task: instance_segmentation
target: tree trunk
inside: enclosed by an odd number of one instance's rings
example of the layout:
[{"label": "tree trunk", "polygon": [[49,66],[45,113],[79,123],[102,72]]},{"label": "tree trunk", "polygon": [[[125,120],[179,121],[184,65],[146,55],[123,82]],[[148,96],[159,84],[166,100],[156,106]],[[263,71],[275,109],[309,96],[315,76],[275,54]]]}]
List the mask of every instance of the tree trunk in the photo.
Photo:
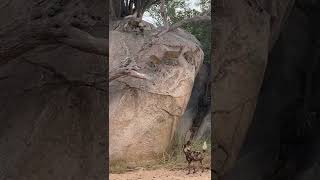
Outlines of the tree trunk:
[{"label": "tree trunk", "polygon": [[[142,18],[144,12],[152,5],[160,1],[161,0],[110,0],[109,3],[110,7],[110,11],[109,15],[110,15],[109,19],[113,21],[116,20],[118,20],[125,17],[126,16],[133,15],[137,17]],[[134,5],[134,9],[132,9],[133,5]]]}]

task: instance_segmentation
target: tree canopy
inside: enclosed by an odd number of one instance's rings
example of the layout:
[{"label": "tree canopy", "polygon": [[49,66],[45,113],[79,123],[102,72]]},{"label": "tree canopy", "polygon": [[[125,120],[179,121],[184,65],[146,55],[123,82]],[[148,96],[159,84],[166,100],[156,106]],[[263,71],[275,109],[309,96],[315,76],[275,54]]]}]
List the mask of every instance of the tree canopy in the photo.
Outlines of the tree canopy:
[{"label": "tree canopy", "polygon": [[[166,0],[166,13],[168,18],[169,24],[174,24],[183,20],[189,18],[197,16],[211,16],[211,5],[210,0],[201,0],[198,4],[200,8],[198,9],[192,9],[190,5],[184,0]],[[197,23],[188,23],[182,26],[182,28],[194,35],[202,44],[202,48],[205,55],[204,62],[210,63],[211,41],[211,24],[209,20],[205,22]],[[160,14],[160,7],[159,3],[154,3],[147,11],[154,20],[156,26],[163,26],[163,19]]]},{"label": "tree canopy", "polygon": [[152,5],[157,3],[161,0],[110,0],[109,3],[110,8],[109,15],[111,19],[117,19],[130,15],[136,14],[137,17],[142,17],[143,13]]}]

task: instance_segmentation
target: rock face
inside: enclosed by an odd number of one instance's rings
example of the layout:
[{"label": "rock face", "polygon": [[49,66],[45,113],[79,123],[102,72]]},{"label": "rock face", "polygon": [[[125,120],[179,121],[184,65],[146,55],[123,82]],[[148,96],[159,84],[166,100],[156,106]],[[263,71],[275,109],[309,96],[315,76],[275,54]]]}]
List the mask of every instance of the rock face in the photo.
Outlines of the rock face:
[{"label": "rock face", "polygon": [[[215,169],[220,172],[232,166],[232,162],[236,159],[238,153],[245,136],[246,131],[253,116],[256,101],[263,78],[268,56],[269,30],[270,25],[268,12],[260,11],[256,5],[249,4],[245,1],[232,2],[228,5],[230,9],[226,10],[227,16],[223,16],[221,19],[217,19],[218,26],[213,26],[213,36],[217,38],[214,42],[217,48],[214,52],[213,62],[213,80],[212,84],[213,124],[214,142],[224,147],[229,155],[222,169]],[[215,154],[213,154],[213,159],[215,163]],[[216,164],[224,164],[217,161]]]},{"label": "rock face", "polygon": [[[245,143],[244,142],[238,162],[231,174],[229,179],[237,179],[240,177],[244,179],[259,179],[266,176],[270,177],[275,175],[275,179],[281,179],[286,176],[289,179],[315,179],[319,171],[318,165],[320,160],[319,145],[319,109],[313,106],[313,101],[319,101],[318,91],[319,85],[319,46],[319,25],[316,19],[319,19],[319,4],[308,5],[308,1],[297,1],[298,4],[292,9],[285,26],[282,29],[280,36],[272,50],[269,54],[268,63],[262,87],[260,93],[254,118],[249,129]],[[289,168],[281,170],[278,165],[284,158],[283,165]],[[279,172],[276,174],[271,174],[271,172]],[[251,176],[254,173],[256,177]],[[304,124],[308,124],[307,128]]]},{"label": "rock face", "polygon": [[73,86],[56,78],[53,72],[43,67],[51,67],[58,73],[64,74],[70,80],[86,82],[86,78],[92,78],[90,73],[105,72],[105,57],[81,52],[65,46],[42,46],[31,51],[7,65],[2,67],[1,76],[7,75],[11,77],[0,82],[1,100],[1,108],[0,117],[2,125],[0,129],[0,146],[1,150],[0,157],[0,179],[18,179],[25,180],[32,179],[36,180],[45,179],[81,179],[85,180],[102,179],[106,176],[105,169],[106,140],[105,133],[107,129],[106,118],[107,98],[106,93],[92,87]]},{"label": "rock face", "polygon": [[[208,81],[209,69],[207,65],[203,64],[200,69],[196,77],[192,91],[186,110],[181,119],[178,125],[176,133],[177,138],[178,138],[182,140],[185,140],[183,139],[187,132],[192,126],[196,117],[199,112],[199,103],[202,99],[207,97],[204,97],[206,92],[206,85]],[[202,121],[203,119],[199,120]]]},{"label": "rock face", "polygon": [[203,61],[203,53],[197,40],[189,34],[181,30],[174,32],[169,32],[157,38],[151,35],[152,31],[145,31],[143,35],[129,32],[110,31],[110,51],[109,66],[110,72],[120,67],[122,61],[128,58],[133,59],[141,68],[140,72],[144,73],[152,78],[149,80],[137,79],[129,76],[120,78],[114,81],[109,84],[109,153],[111,163],[120,160],[131,161],[129,162],[148,160],[154,158],[157,154],[165,152],[167,148],[170,144],[176,129],[178,123],[186,108],[192,89],[195,77]]},{"label": "rock face", "polygon": [[[319,102],[319,22],[318,24],[320,4],[318,1],[298,1],[263,1],[261,5],[263,14],[256,13],[256,16],[240,15],[233,8],[234,2],[229,1],[222,9],[231,8],[230,14],[217,12],[220,27],[214,26],[216,33],[222,32],[221,36],[214,34],[217,38],[214,42],[218,48],[216,52],[221,58],[214,57],[218,63],[224,64],[228,59],[228,54],[236,54],[236,50],[231,53],[225,53],[228,49],[229,45],[245,47],[250,53],[246,54],[254,54],[267,46],[260,46],[260,43],[267,43],[269,48],[263,59],[268,61],[261,89],[254,90],[250,88],[261,83],[264,66],[247,69],[239,65],[237,69],[228,68],[223,79],[229,79],[230,85],[219,81],[212,84],[217,87],[212,93],[215,98],[213,110],[214,140],[218,145],[213,155],[213,168],[217,173],[220,179],[227,180],[233,180],[244,179],[248,180],[267,179],[317,179],[319,174],[320,151],[319,120],[319,106],[314,102]],[[237,27],[237,23],[243,24],[250,17],[266,18],[268,26],[262,26],[255,20],[250,22],[253,24],[242,32],[262,28],[268,31],[260,30],[256,32],[265,32],[256,37],[252,33],[232,41],[231,34],[227,34],[227,30]],[[248,108],[244,105],[232,111],[219,110],[237,98],[241,94],[248,97],[251,95],[258,96],[257,107]],[[248,42],[261,36],[268,37],[269,41],[258,41],[256,48],[246,46]],[[246,69],[246,75],[250,75],[252,79],[247,79],[243,76],[239,78],[237,82],[232,81],[233,75],[237,75]],[[252,7],[252,1],[238,1],[245,4]],[[252,62],[260,60],[256,56]],[[242,20],[233,20],[240,16]],[[251,103],[255,103],[256,99],[254,97]],[[250,55],[245,57],[250,60]],[[261,73],[254,74],[257,70]],[[238,4],[237,8],[242,8]],[[222,92],[227,92],[223,96]],[[236,126],[233,122],[237,122]]]},{"label": "rock face", "polygon": [[202,122],[194,138],[196,140],[206,140],[210,139],[211,141],[211,126],[212,128],[211,123],[212,125],[211,121],[212,121],[211,117],[211,113],[208,113],[202,120]]},{"label": "rock face", "polygon": [[237,158],[254,114],[256,102],[263,79],[264,72],[267,64],[268,56],[269,51],[278,37],[282,26],[294,2],[290,0],[280,1],[254,1],[248,0],[232,1],[216,0],[216,12],[214,17],[213,36],[213,57],[212,66],[213,71],[212,88],[212,98],[213,110],[212,114],[213,122],[213,142],[218,144],[220,148],[216,149],[220,151],[222,149],[228,154],[228,158],[221,158],[225,161],[221,163],[219,159],[213,152],[213,164],[222,164],[218,167],[213,165],[214,170],[222,175],[232,167]]},{"label": "rock face", "polygon": [[[44,1],[35,3],[29,1],[14,1],[6,2],[2,1],[0,10],[1,30],[1,42],[6,44],[0,48],[0,120],[1,124],[0,131],[0,180],[55,180],[60,179],[69,180],[73,179],[82,180],[107,179],[106,167],[107,141],[106,137],[107,127],[107,94],[103,89],[107,89],[106,76],[106,56],[87,53],[56,42],[48,43],[40,43],[28,40],[38,38],[38,34],[31,34],[35,31],[28,24],[31,19],[39,19],[39,14],[31,15],[30,11],[54,13],[61,15],[60,13],[72,14],[77,8],[71,4],[78,3],[80,8],[85,1]],[[87,1],[82,11],[89,11],[106,21],[106,14],[105,1]],[[97,24],[90,26],[90,34],[100,38],[106,38],[107,24]],[[42,7],[51,3],[55,5],[46,9],[33,9],[33,4],[38,4]],[[17,51],[12,51],[8,54],[4,53],[8,46],[13,45]],[[2,32],[8,27],[17,30],[7,34]],[[89,85],[97,80],[97,87]],[[19,21],[23,21],[22,25],[16,26]],[[9,61],[2,61],[4,56]],[[23,42],[16,44],[16,40]]]}]

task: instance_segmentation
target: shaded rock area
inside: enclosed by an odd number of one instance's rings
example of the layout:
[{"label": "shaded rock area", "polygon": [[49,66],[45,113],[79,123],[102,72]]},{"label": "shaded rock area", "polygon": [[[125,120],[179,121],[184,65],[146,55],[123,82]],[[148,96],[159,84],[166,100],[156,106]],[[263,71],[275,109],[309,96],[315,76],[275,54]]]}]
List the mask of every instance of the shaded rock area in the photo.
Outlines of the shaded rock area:
[{"label": "shaded rock area", "polygon": [[270,14],[263,9],[254,1],[247,1],[243,0],[239,1],[216,2],[216,16],[214,16],[213,37],[213,55],[212,66],[213,72],[212,77],[212,98],[213,138],[213,142],[219,145],[221,149],[229,155],[225,162],[216,162],[219,158],[215,156],[215,150],[213,154],[213,164],[221,164],[222,167],[213,166],[214,170],[220,173],[224,173],[227,169],[231,168],[238,155],[255,110],[256,101],[262,81],[268,57],[269,41],[271,33],[270,30]]},{"label": "shaded rock area", "polygon": [[211,120],[212,120],[211,117],[211,113],[207,113],[205,117],[202,120],[200,127],[198,128],[194,137],[195,140],[210,140],[211,138],[211,123],[212,125]]},{"label": "shaded rock area", "polygon": [[[272,11],[262,4],[263,9],[267,11],[267,16],[270,16],[270,32],[263,35],[275,40],[269,42],[269,49],[267,53],[267,64],[258,98],[256,109],[252,109],[252,116],[246,118],[248,121],[253,120],[250,124],[240,119],[238,123],[239,130],[229,130],[232,126],[226,123],[219,128],[218,132],[214,131],[214,137],[221,138],[216,151],[213,156],[214,162],[214,170],[220,179],[231,180],[237,180],[242,179],[249,180],[266,179],[285,180],[289,179],[300,180],[311,180],[319,178],[319,157],[320,148],[319,144],[320,140],[319,130],[320,126],[319,121],[319,72],[320,68],[319,63],[319,27],[318,22],[320,5],[318,1],[295,1],[291,7],[283,8],[280,3],[285,1],[268,1],[274,3],[273,9],[277,9],[278,15],[282,15],[286,16],[279,29],[278,33],[274,33],[276,27],[271,22],[278,22],[277,17],[273,16]],[[230,148],[223,144],[228,142],[228,136],[224,136],[228,132],[245,137],[243,143],[239,143],[239,148]],[[218,120],[215,115],[217,109],[213,109],[213,124],[215,129]],[[231,156],[233,151],[237,151],[238,155],[233,159]],[[219,100],[214,106],[218,108],[221,107]],[[224,121],[229,121],[228,116],[225,116]],[[239,38],[234,44],[242,42]],[[233,165],[227,167],[228,161]],[[230,23],[230,27],[233,27],[234,23]],[[242,130],[245,126],[247,130]],[[225,15],[220,17],[229,17]],[[239,117],[233,117],[239,119]]]},{"label": "shaded rock area", "polygon": [[[185,112],[181,118],[177,128],[176,134],[175,136],[182,141],[185,141],[185,136],[189,130],[193,130],[195,134],[198,130],[199,126],[205,126],[204,124],[209,125],[204,121],[205,116],[209,113],[210,97],[210,90],[208,86],[209,85],[208,81],[210,68],[208,64],[203,64],[200,69],[199,72],[196,77],[195,81],[189,101]],[[200,139],[205,139],[208,137],[206,136],[202,138]],[[211,125],[210,127],[206,127],[208,128],[211,129]]]},{"label": "shaded rock area", "polygon": [[189,100],[196,75],[201,67],[203,59],[203,53],[197,40],[190,34],[180,29],[173,32],[169,32],[157,38],[154,35],[156,30],[146,30],[143,32],[133,32],[123,31],[121,27],[119,31],[114,30],[109,31],[110,43],[109,73],[122,66],[124,61],[129,59],[140,67],[139,72],[149,75],[150,79],[139,79],[129,76],[122,77],[112,81],[109,85],[109,141],[110,145],[109,152],[111,163],[123,160],[130,162],[134,162],[154,159],[157,155],[166,151],[172,140],[178,124],[181,117],[185,111]]},{"label": "shaded rock area", "polygon": [[[65,82],[56,77],[62,74],[71,80],[87,82],[87,78],[95,78],[89,73],[105,72],[104,65],[105,57],[84,53],[65,46],[48,47],[44,46],[34,50],[5,66],[1,67],[1,76],[8,76],[8,78],[1,81],[0,87],[1,95],[1,107],[0,118],[2,122],[0,138],[1,159],[0,172],[1,179],[68,179],[96,179],[105,175],[106,120],[106,93],[97,88]],[[54,68],[57,74],[45,68],[46,66]]]},{"label": "shaded rock area", "polygon": [[[89,2],[84,6],[85,1],[49,1],[37,1],[43,8],[48,4],[48,9],[39,9],[38,14],[29,15],[35,1],[2,1],[1,6],[1,36],[1,47],[0,54],[1,58],[0,73],[0,119],[1,123],[0,132],[0,179],[7,180],[53,180],[62,179],[69,180],[73,179],[84,180],[106,179],[106,156],[107,152],[106,145],[107,128],[106,117],[107,101],[106,86],[106,56],[87,53],[55,41],[48,42],[34,40],[41,35],[33,32],[30,26],[23,26],[35,19],[47,18],[45,12],[51,17],[65,13],[71,15],[69,7],[73,10],[79,9],[70,7],[77,3],[84,12],[89,12],[100,17],[105,17],[104,1]],[[95,36],[106,39],[107,24],[95,23],[90,28],[89,33]],[[14,27],[10,34],[6,34],[7,27]],[[6,50],[10,50],[12,48],[11,54],[6,54]],[[23,23],[14,28],[22,19]],[[64,17],[69,20],[69,16]]]}]

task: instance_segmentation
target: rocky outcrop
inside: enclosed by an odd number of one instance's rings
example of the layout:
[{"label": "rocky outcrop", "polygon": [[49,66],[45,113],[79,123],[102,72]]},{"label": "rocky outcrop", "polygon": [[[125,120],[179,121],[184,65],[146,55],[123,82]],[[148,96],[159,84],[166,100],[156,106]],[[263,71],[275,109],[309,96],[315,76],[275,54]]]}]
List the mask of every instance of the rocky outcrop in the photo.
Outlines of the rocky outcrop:
[{"label": "rocky outcrop", "polygon": [[[218,0],[216,3],[216,12],[214,18],[215,25],[213,27],[213,53],[212,70],[213,68],[212,91],[212,98],[213,110],[212,115],[213,121],[213,142],[219,146],[213,154],[213,168],[220,176],[231,168],[237,158],[254,114],[257,99],[267,63],[269,51],[272,47],[277,38],[284,23],[287,15],[291,11],[293,0],[277,1],[254,1],[250,0],[230,1]],[[227,158],[219,158],[215,152],[224,152],[224,155],[228,154]],[[223,162],[219,161],[223,159]]]},{"label": "rocky outcrop", "polygon": [[[270,17],[270,29],[263,35],[269,38],[269,50],[267,54],[267,65],[259,95],[256,109],[253,108],[248,112],[243,105],[237,116],[234,111],[216,111],[221,106],[222,98],[214,104],[215,108],[213,114],[213,124],[216,131],[213,131],[215,140],[217,140],[218,145],[213,156],[214,169],[220,178],[226,180],[233,180],[244,179],[248,180],[265,179],[316,179],[319,173],[320,151],[319,121],[320,115],[318,106],[319,98],[319,55],[319,25],[317,21],[320,16],[320,3],[316,1],[298,1],[266,1],[261,5]],[[238,84],[234,82],[229,83],[238,85],[232,93],[236,96],[244,86],[253,95],[255,91],[247,88],[247,83],[257,84],[261,81],[247,81],[241,80]],[[230,71],[226,76],[232,79],[232,74],[245,70],[238,66],[238,69]],[[248,40],[238,39],[232,45],[240,44],[244,46]],[[235,129],[229,122],[233,120],[238,121]],[[224,98],[229,101],[233,100],[229,95],[225,94]],[[239,143],[239,136],[247,136]],[[216,89],[213,93],[214,97],[219,94]],[[236,22],[231,22],[228,27],[232,27]],[[257,24],[249,29],[261,27]],[[260,50],[261,46],[257,46],[255,51]],[[223,43],[228,44],[228,40],[222,40]],[[248,16],[241,16],[243,21]],[[249,75],[254,70],[245,72]],[[250,116],[242,116],[251,112]],[[222,19],[229,17],[224,14]],[[264,6],[269,3],[273,6]],[[224,118],[219,118],[222,113]],[[224,125],[216,127],[220,123]],[[227,29],[225,25],[221,27]],[[253,37],[252,33],[248,37]],[[234,146],[238,142],[239,146]],[[227,56],[222,53],[223,57]],[[234,147],[228,146],[233,144]]]},{"label": "rocky outcrop", "polygon": [[[57,16],[65,23],[73,22],[85,32],[85,39],[95,37],[103,39],[107,45],[107,25],[102,23],[82,24],[83,20],[88,20],[90,14],[94,17],[106,22],[106,14],[105,1],[53,1],[1,1],[0,12],[1,27],[0,32],[1,36],[0,45],[0,113],[0,180],[47,180],[68,179],[87,180],[106,179],[107,129],[107,111],[106,55],[99,55],[88,53],[62,43],[54,36],[49,33],[60,33],[45,26],[55,21]],[[83,43],[84,41],[78,37],[74,42]],[[86,45],[92,46],[93,38]],[[67,37],[60,34],[66,40],[70,42]]]},{"label": "rocky outcrop", "polygon": [[192,89],[195,77],[203,61],[203,53],[197,40],[189,34],[181,30],[174,32],[169,32],[157,38],[153,36],[154,30],[146,31],[141,34],[133,32],[110,31],[110,47],[109,72],[113,71],[122,66],[122,62],[127,59],[141,67],[139,72],[148,75],[149,79],[139,79],[129,76],[122,77],[112,81],[109,85],[109,153],[111,163],[119,160],[123,160],[133,162],[153,159],[157,154],[165,152],[171,141],[176,130],[177,125],[186,108]]},{"label": "rocky outcrop", "polygon": [[178,139],[184,140],[184,136],[185,136],[188,130],[190,130],[195,123],[195,121],[200,121],[200,123],[204,120],[202,119],[195,119],[199,114],[197,113],[200,113],[202,107],[199,107],[199,103],[202,103],[203,99],[207,98],[206,95],[206,87],[208,82],[209,70],[208,66],[205,64],[203,64],[200,69],[196,77],[192,91],[186,110],[181,118],[177,128],[176,135]]},{"label": "rocky outcrop", "polygon": [[[318,165],[320,160],[319,143],[319,109],[312,105],[314,101],[319,101],[318,96],[319,80],[317,75],[319,68],[318,50],[319,46],[319,26],[316,22],[319,17],[318,9],[320,4],[311,6],[308,1],[297,1],[289,16],[285,26],[282,29],[280,36],[272,50],[269,54],[268,63],[263,83],[258,100],[256,112],[247,135],[246,140],[242,148],[242,152],[236,165],[230,176],[230,179],[237,179],[240,177],[247,179],[259,179],[266,176],[276,179],[317,179],[315,174],[319,173]],[[252,178],[253,172],[257,177]]]},{"label": "rocky outcrop", "polygon": [[208,113],[202,120],[201,124],[194,137],[195,140],[211,140],[211,126],[212,128],[211,123],[212,125],[211,121],[212,121],[211,117],[211,113]]},{"label": "rocky outcrop", "polygon": [[[0,179],[36,179],[84,179],[89,180],[102,179],[106,176],[105,169],[106,139],[105,134],[107,130],[106,117],[107,100],[106,93],[99,88],[106,89],[106,84],[95,87],[86,86],[88,79],[98,78],[91,73],[105,73],[105,57],[84,53],[66,46],[48,46],[39,47],[16,59],[12,63],[1,67],[0,76],[9,76],[0,82],[1,105],[0,117],[2,125],[0,129]],[[61,77],[66,77],[69,81]]]}]

